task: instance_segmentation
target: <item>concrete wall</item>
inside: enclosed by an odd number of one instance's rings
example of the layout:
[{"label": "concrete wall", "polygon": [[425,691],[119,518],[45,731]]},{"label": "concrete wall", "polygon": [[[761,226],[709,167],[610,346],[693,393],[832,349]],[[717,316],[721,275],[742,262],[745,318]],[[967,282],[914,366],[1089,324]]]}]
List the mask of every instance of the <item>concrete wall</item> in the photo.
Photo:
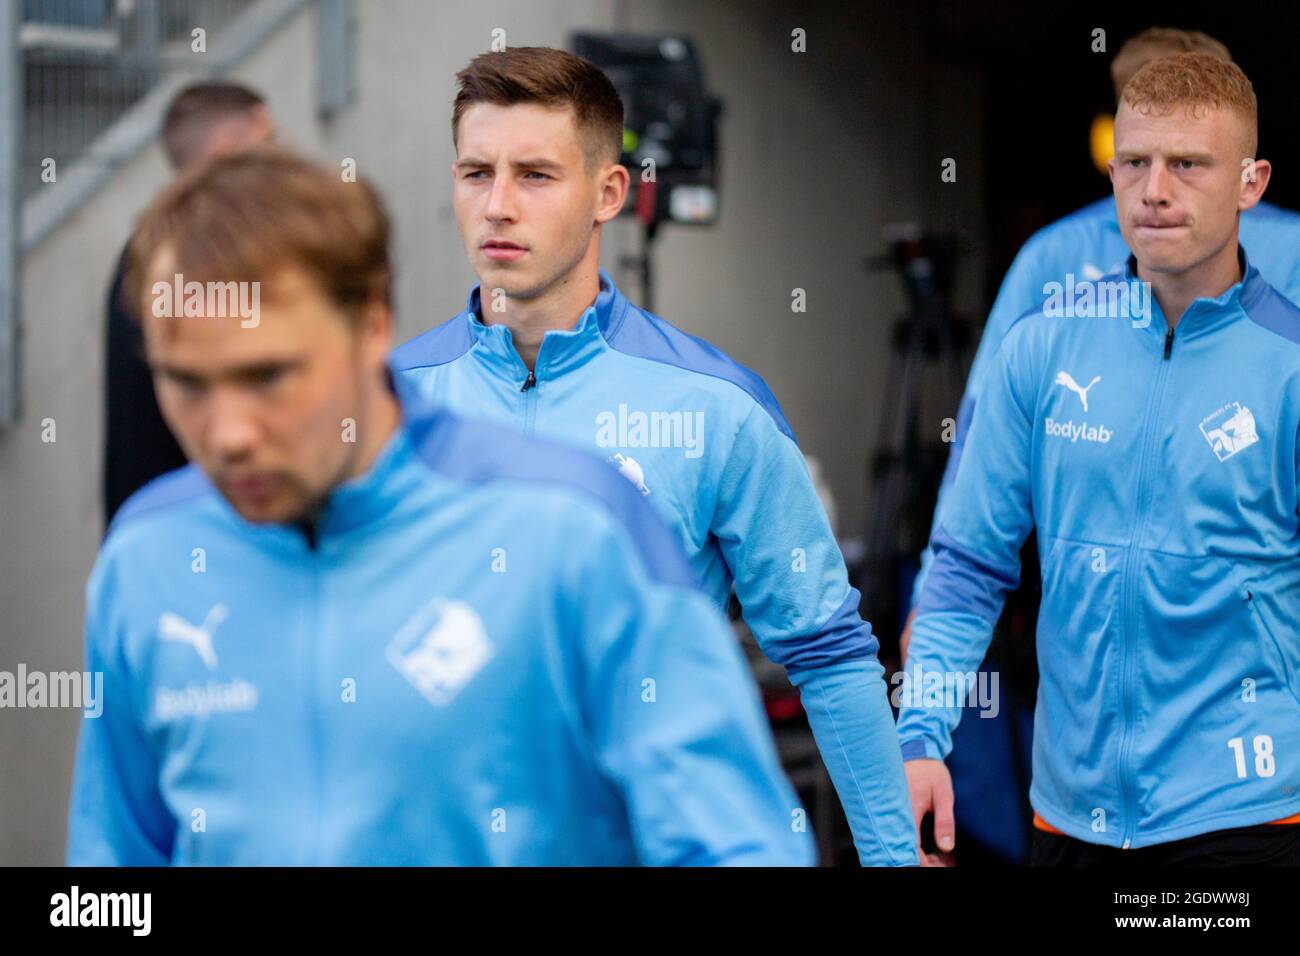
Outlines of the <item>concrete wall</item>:
[{"label": "concrete wall", "polygon": [[[354,160],[390,201],[397,229],[398,305],[403,339],[457,312],[473,280],[451,212],[449,108],[454,71],[489,45],[492,28],[502,27],[511,45],[562,45],[575,28],[682,32],[696,38],[711,88],[724,99],[722,217],[715,229],[666,228],[658,245],[658,312],[756,369],[774,388],[807,452],[820,458],[839,503],[842,531],[856,532],[866,518],[864,473],[887,355],[883,332],[905,302],[892,273],[867,273],[862,259],[879,251],[884,223],[926,217],[955,220],[980,236],[977,117],[968,107],[971,84],[957,70],[927,75],[918,30],[884,13],[827,3],[791,16],[780,3],[593,0],[459,4],[410,0],[357,2],[357,102],[326,125],[315,118],[314,8],[306,7],[234,74],[268,94],[287,141],[325,161]],[[0,434],[0,670],[71,670],[81,666],[82,589],[100,538],[99,472],[102,449],[103,298],[111,270],[133,217],[168,175],[156,146],[127,163],[95,198],[28,256],[24,264],[25,417],[18,428]],[[77,712],[0,710],[0,863],[52,863],[61,859]],[[617,271],[618,255],[637,249],[639,232],[622,222],[608,230],[604,263],[630,294],[636,277]],[[958,184],[940,184],[939,161],[960,148]],[[807,30],[809,53],[790,53],[790,30]],[[807,289],[808,312],[790,312],[791,289]],[[42,419],[54,419],[57,441],[41,441]]]},{"label": "concrete wall", "polygon": [[[122,167],[93,200],[25,257],[22,274],[24,416],[17,428],[0,432],[0,670],[14,672],[22,662],[29,672],[78,670],[82,665],[83,586],[94,560],[101,533],[103,414],[104,304],[109,280],[134,217],[171,174],[163,153],[155,145]],[[62,859],[68,790],[79,718],[78,711],[0,709],[0,864],[49,864]],[[238,70],[238,78],[273,93],[286,139],[313,151],[319,144],[314,102],[314,42],[312,11],[308,7]],[[53,419],[56,441],[42,441],[43,420]]]}]

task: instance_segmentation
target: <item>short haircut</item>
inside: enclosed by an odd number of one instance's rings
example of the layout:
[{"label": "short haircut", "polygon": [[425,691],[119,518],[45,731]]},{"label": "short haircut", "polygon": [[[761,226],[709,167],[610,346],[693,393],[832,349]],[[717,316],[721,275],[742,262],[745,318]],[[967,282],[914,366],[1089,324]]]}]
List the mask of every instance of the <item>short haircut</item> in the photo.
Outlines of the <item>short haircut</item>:
[{"label": "short haircut", "polygon": [[162,127],[162,136],[164,148],[174,168],[180,170],[202,158],[204,143],[209,132],[214,125],[232,118],[244,117],[266,102],[263,97],[247,87],[235,83],[203,81],[188,85],[173,97],[166,111]]},{"label": "short haircut", "polygon": [[1230,62],[1232,58],[1228,49],[1224,44],[1202,32],[1163,27],[1150,27],[1130,38],[1121,46],[1110,65],[1111,76],[1117,103],[1121,98],[1123,89],[1131,78],[1147,63],[1154,59],[1186,52],[1196,52],[1209,54]]},{"label": "short haircut", "polygon": [[149,284],[163,278],[149,274],[158,253],[166,247],[173,256],[174,270],[187,282],[264,282],[290,266],[302,269],[355,324],[365,304],[376,299],[391,305],[390,220],[376,192],[365,181],[345,182],[337,170],[319,166],[279,146],[261,145],[215,157],[177,176],[142,214],[130,239],[123,289],[131,311],[146,314]]},{"label": "short haircut", "polygon": [[1246,147],[1248,156],[1254,156],[1257,144],[1257,101],[1251,82],[1237,65],[1213,55],[1201,53],[1185,53],[1153,60],[1141,68],[1126,85],[1122,94],[1123,101],[1137,112],[1163,114],[1179,108],[1230,109],[1246,120]]},{"label": "short haircut", "polygon": [[531,103],[553,108],[571,108],[577,132],[582,141],[588,166],[593,167],[603,160],[616,163],[622,152],[624,110],[621,98],[608,77],[592,62],[567,51],[543,47],[512,47],[503,51],[480,54],[456,75],[458,89],[454,102],[452,116],[453,143],[457,142],[459,123],[465,111],[475,103],[490,103],[503,106]]}]

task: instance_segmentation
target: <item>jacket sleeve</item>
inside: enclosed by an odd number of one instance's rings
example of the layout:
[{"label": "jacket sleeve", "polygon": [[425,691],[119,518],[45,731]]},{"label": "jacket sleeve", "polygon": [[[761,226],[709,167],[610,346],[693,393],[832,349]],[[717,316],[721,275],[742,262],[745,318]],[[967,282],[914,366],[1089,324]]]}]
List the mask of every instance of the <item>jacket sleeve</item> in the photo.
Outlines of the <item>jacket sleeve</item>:
[{"label": "jacket sleeve", "polygon": [[1047,240],[1040,235],[1031,238],[1023,245],[1004,277],[986,322],[967,380],[957,417],[954,439],[940,485],[933,515],[929,542],[920,557],[920,569],[913,583],[911,606],[915,608],[934,558],[933,540],[942,520],[943,507],[949,498],[983,385],[999,353],[1002,342],[1019,317],[1043,301],[1043,284],[1053,278],[1053,271],[1046,261],[1051,258],[1043,247]]},{"label": "jacket sleeve", "polygon": [[916,865],[915,828],[876,639],[859,612],[860,593],[849,585],[844,560],[797,444],[762,406],[755,404],[738,428],[717,491],[717,504],[711,528],[731,569],[746,622],[767,656],[784,667],[797,687],[819,748],[849,822],[862,865]]},{"label": "jacket sleeve", "polygon": [[103,674],[98,716],[87,712],[83,717],[75,764],[70,804],[67,864],[73,866],[163,866],[170,862],[175,823],[163,800],[158,785],[158,766],[137,718],[136,697],[138,692],[124,660],[111,590],[107,585],[102,558],[87,587],[86,670],[93,676]]},{"label": "jacket sleeve", "polygon": [[900,691],[899,735],[904,759],[943,759],[951,751],[951,736],[961,717],[960,708],[926,703],[923,691],[924,674],[973,674],[984,657],[1007,593],[1018,584],[1020,549],[1032,528],[1031,461],[1035,377],[1026,336],[1009,335],[982,390],[980,415],[974,421],[952,492],[962,507],[947,509],[933,541],[935,557],[917,605],[905,675]]},{"label": "jacket sleeve", "polygon": [[578,697],[599,763],[625,799],[640,861],[647,865],[814,865],[815,851],[802,808],[782,769],[755,688],[734,633],[710,600],[698,589],[676,541],[627,484],[628,509],[640,514],[635,531],[612,521],[602,527],[579,572],[564,588],[574,602],[574,631],[584,649]]}]

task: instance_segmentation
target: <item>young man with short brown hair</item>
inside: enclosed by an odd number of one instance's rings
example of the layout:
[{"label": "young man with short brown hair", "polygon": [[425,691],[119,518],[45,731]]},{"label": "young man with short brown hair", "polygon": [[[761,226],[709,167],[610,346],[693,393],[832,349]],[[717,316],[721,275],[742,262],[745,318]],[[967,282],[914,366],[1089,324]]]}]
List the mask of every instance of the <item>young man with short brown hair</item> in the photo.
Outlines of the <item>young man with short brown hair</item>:
[{"label": "young man with short brown hair", "polygon": [[873,865],[915,865],[915,835],[876,639],[859,612],[859,600],[789,424],[764,380],[709,344],[634,306],[599,268],[601,228],[620,212],[628,189],[628,172],[620,163],[623,115],[618,94],[598,67],[568,52],[542,48],[514,48],[477,57],[461,72],[453,112],[453,201],[462,238],[479,279],[464,312],[397,350],[394,362],[410,385],[469,416],[485,417],[599,452],[670,522],[707,591],[720,607],[727,603],[733,582],[747,623],[769,658],[787,667],[851,825],[860,862]]}]

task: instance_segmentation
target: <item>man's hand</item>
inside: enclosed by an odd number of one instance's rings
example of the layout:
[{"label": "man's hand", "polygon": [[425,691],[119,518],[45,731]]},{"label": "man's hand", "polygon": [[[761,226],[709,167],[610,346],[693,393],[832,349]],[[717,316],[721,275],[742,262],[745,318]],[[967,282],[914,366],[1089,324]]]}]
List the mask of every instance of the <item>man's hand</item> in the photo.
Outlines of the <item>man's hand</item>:
[{"label": "man's hand", "polygon": [[[955,828],[953,812],[954,798],[951,777],[943,761],[931,759],[912,759],[904,763],[918,836],[918,853],[922,866],[953,866],[956,862],[951,852],[955,845]],[[926,814],[933,812],[935,841],[940,853],[926,854],[920,844],[921,824]]]}]

